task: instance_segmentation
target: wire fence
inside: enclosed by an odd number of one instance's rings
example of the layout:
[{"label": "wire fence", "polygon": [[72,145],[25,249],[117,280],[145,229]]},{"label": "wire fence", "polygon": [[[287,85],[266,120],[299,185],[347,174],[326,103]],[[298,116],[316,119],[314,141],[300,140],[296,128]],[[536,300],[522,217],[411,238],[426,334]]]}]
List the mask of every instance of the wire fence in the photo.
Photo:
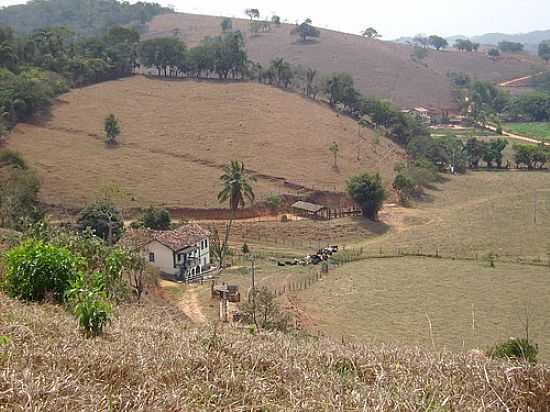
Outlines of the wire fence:
[{"label": "wire fence", "polygon": [[[542,266],[550,266],[550,256],[523,257],[517,256],[499,256],[492,254],[483,254],[477,253],[461,255],[443,252],[438,248],[428,251],[421,248],[404,248],[386,249],[380,248],[376,250],[361,248],[347,248],[338,252],[316,266],[316,270],[287,279],[278,284],[268,286],[274,295],[279,297],[291,293],[305,290],[312,287],[324,278],[329,277],[334,269],[356,262],[377,259],[400,259],[410,257],[444,260],[457,260],[479,262],[495,267],[501,264],[512,264]],[[297,265],[305,265],[305,260],[285,261],[273,257],[267,252],[255,254],[256,257],[270,258],[274,263],[286,266]],[[250,263],[250,255],[234,255],[232,263],[236,265],[246,265]]]}]

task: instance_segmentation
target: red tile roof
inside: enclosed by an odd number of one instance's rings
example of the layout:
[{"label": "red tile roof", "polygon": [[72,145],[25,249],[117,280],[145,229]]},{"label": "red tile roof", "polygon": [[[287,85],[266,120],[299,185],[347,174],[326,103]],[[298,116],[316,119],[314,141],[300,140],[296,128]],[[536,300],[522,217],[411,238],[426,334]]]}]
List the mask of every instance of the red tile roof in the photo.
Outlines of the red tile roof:
[{"label": "red tile roof", "polygon": [[172,231],[162,231],[147,229],[130,230],[126,232],[120,243],[124,246],[131,248],[141,248],[153,241],[157,241],[176,252],[186,248],[194,246],[199,242],[209,237],[210,233],[197,224],[191,223],[182,226]]}]

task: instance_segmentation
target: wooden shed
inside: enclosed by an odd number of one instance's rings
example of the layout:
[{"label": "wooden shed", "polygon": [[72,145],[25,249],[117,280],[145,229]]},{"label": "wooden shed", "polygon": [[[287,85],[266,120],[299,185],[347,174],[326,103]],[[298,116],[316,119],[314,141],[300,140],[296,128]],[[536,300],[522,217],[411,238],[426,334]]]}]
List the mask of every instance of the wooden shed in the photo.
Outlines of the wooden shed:
[{"label": "wooden shed", "polygon": [[325,206],[317,204],[307,202],[303,201],[298,201],[291,206],[295,213],[299,215],[309,217],[315,219],[330,219],[330,210]]}]

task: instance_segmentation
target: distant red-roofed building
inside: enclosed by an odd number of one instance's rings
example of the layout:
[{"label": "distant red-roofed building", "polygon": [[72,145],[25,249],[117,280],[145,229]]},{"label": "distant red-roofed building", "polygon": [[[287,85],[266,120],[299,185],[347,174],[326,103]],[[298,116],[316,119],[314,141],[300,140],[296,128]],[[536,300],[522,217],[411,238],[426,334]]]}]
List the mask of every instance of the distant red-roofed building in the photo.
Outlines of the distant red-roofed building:
[{"label": "distant red-roofed building", "polygon": [[121,245],[132,249],[139,250],[149,264],[158,268],[162,273],[174,276],[180,280],[194,279],[205,272],[210,271],[209,232],[197,224],[187,224],[170,231],[161,231],[146,229],[129,230],[120,241]]}]

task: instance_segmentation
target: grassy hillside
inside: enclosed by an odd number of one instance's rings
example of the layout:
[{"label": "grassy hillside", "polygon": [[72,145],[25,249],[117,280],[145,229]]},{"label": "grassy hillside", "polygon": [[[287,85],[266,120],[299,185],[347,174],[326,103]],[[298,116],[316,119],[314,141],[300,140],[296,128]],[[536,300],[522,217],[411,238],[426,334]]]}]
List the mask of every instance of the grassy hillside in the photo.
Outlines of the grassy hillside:
[{"label": "grassy hillside", "polygon": [[169,307],[150,304],[122,307],[117,318],[104,337],[86,340],[78,332],[74,320],[62,309],[49,305],[24,305],[0,295],[0,335],[7,336],[0,348],[0,404],[10,410],[26,409],[95,411],[106,410],[161,411],[167,410],[210,411],[234,410],[322,411],[370,409],[383,410],[448,410],[477,411],[481,402],[487,411],[509,410],[548,410],[549,401],[547,391],[550,380],[550,372],[544,365],[532,367],[493,362],[470,355],[442,353],[433,355],[414,348],[383,346],[336,345],[328,341],[271,334],[252,335],[237,329],[194,329]]},{"label": "grassy hillside", "polygon": [[352,340],[420,345],[436,350],[446,349],[459,352],[477,348],[485,349],[512,336],[523,337],[525,333],[526,313],[529,313],[530,338],[539,345],[541,359],[550,360],[550,334],[547,314],[550,309],[548,280],[549,268],[544,267],[497,263],[495,268],[491,268],[487,261],[467,261],[409,257],[411,258],[377,259],[353,263],[334,270],[321,282],[309,289],[300,293],[297,299],[312,319],[310,330],[319,329],[336,338],[343,335]]},{"label": "grassy hillside", "polygon": [[472,172],[465,176],[451,177],[447,183],[428,193],[427,201],[419,204],[416,208],[401,210],[396,214],[389,208],[382,217],[393,227],[386,234],[363,244],[373,248],[415,250],[421,249],[426,252],[434,253],[438,247],[443,254],[474,257],[475,255],[484,256],[491,252],[500,256],[541,258],[546,258],[550,249],[550,191],[548,191],[548,173],[544,172]]},{"label": "grassy hillside", "polygon": [[[495,63],[482,53],[432,52],[423,62],[416,62],[410,57],[413,51],[411,47],[390,42],[362,38],[358,36],[321,29],[321,36],[318,42],[302,44],[296,42],[296,37],[290,35],[292,25],[282,25],[278,28],[274,27],[272,32],[250,37],[247,20],[233,19],[233,27],[247,34],[247,48],[250,58],[263,64],[269,63],[274,57],[283,57],[293,63],[315,68],[322,73],[347,72],[353,76],[360,90],[365,94],[388,99],[401,107],[412,107],[420,105],[432,106],[438,108],[451,108],[455,105],[447,76],[448,72],[467,72],[482,80],[500,81],[512,79],[531,72],[533,63],[539,60],[528,56],[504,56]],[[222,18],[187,14],[169,14],[155,17],[149,25],[149,33],[146,37],[173,35],[173,30],[178,29],[183,40],[189,45],[195,45],[207,36],[220,34]]]},{"label": "grassy hillside", "polygon": [[[402,150],[388,140],[365,128],[358,137],[358,126],[352,119],[339,116],[325,106],[278,89],[253,83],[227,83],[150,80],[140,76],[76,90],[60,97],[52,112],[51,118],[39,124],[19,124],[9,138],[7,147],[20,152],[32,167],[36,169],[43,181],[41,197],[46,203],[79,208],[97,196],[99,186],[114,182],[129,192],[134,201],[127,206],[164,205],[170,207],[216,207],[222,166],[230,160],[239,159],[257,176],[256,193],[259,200],[273,193],[294,192],[284,182],[292,183],[314,189],[343,190],[347,178],[364,170],[380,171],[390,185],[394,161],[402,156]],[[103,135],[103,120],[111,112],[120,118],[122,130],[120,145],[114,148],[105,147]],[[333,158],[327,147],[334,141],[340,145],[339,170],[333,169]]]}]

